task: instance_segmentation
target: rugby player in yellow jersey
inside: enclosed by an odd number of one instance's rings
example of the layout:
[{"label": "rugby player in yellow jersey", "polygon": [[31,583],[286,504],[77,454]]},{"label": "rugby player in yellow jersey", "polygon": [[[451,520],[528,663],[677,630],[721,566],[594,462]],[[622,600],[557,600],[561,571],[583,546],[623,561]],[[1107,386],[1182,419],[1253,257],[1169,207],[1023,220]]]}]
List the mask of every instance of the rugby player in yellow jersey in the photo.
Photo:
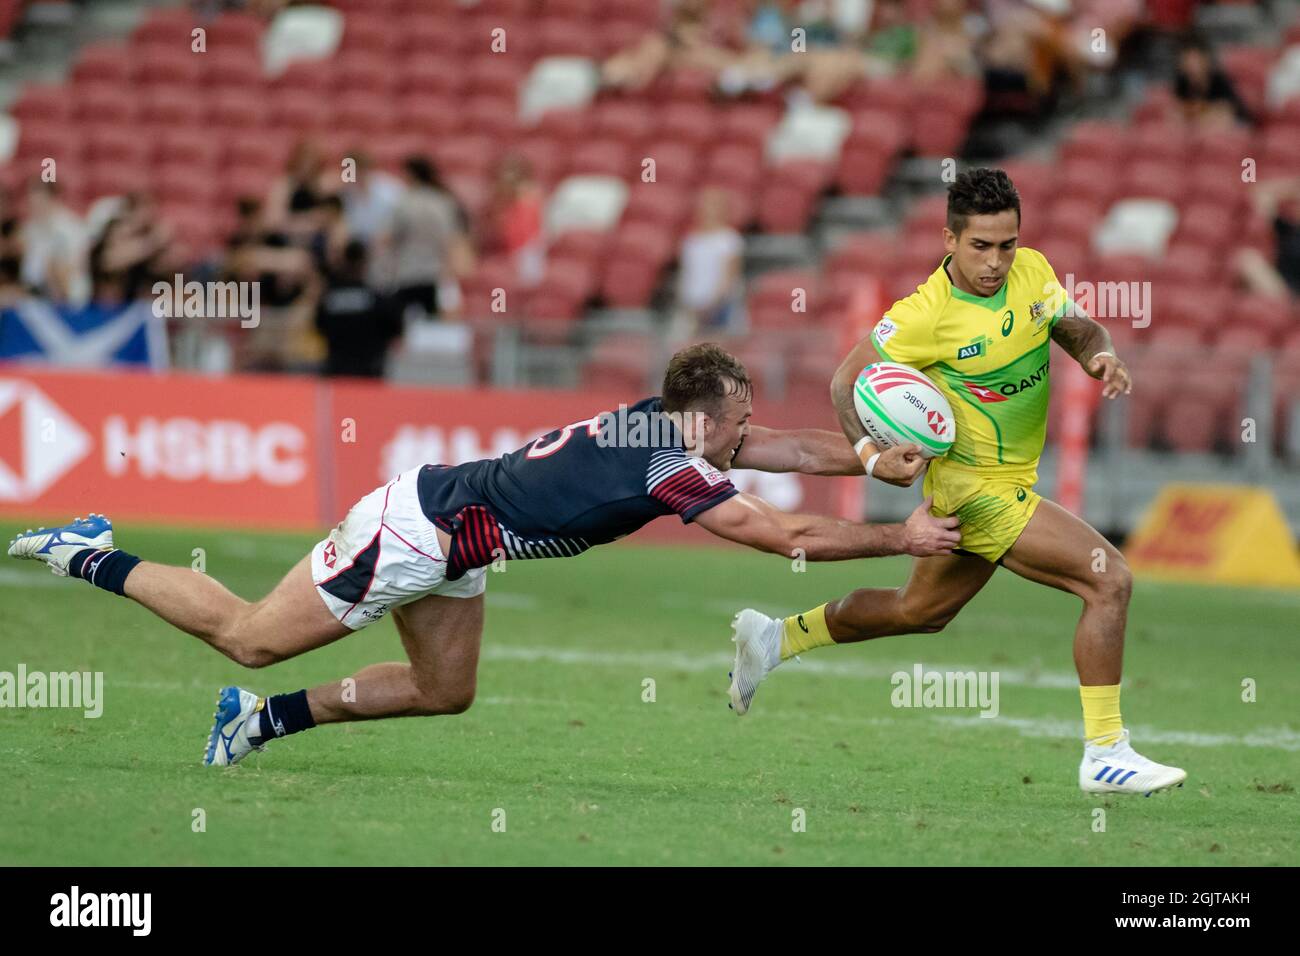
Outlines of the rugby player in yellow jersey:
[{"label": "rugby player in yellow jersey", "polygon": [[956,441],[946,457],[930,461],[923,485],[936,513],[960,518],[962,541],[959,553],[915,559],[908,582],[898,589],[865,589],[781,621],[747,608],[734,621],[737,654],[731,689],[732,706],[739,715],[747,712],[758,682],[782,661],[822,645],[851,643],[888,635],[941,631],[1002,565],[1022,577],[1077,595],[1084,603],[1073,641],[1083,709],[1085,743],[1078,784],[1087,792],[1148,793],[1181,784],[1187,773],[1149,760],[1132,750],[1119,707],[1123,643],[1132,576],[1121,553],[1086,522],[1033,491],[1045,437],[1049,392],[1049,339],[1103,383],[1103,394],[1110,400],[1131,390],[1130,376],[1103,326],[1081,312],[1069,301],[1042,253],[1017,246],[1020,217],[1019,195],[1003,170],[977,169],[961,174],[949,189],[947,223],[943,233],[947,257],[916,292],[897,302],[838,368],[830,390],[843,430],[863,458],[868,475],[901,486],[911,485],[925,465],[875,467],[880,450],[868,440],[854,407],[853,388],[861,368],[882,359],[922,369],[947,397],[956,418]]}]

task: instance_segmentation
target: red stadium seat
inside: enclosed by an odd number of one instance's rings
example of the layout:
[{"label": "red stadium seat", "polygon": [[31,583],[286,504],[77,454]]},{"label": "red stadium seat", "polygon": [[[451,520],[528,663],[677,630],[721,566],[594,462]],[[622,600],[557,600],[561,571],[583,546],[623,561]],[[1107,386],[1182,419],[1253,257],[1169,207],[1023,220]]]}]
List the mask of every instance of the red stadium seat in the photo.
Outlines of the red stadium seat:
[{"label": "red stadium seat", "polygon": [[254,91],[262,90],[265,84],[262,72],[261,58],[257,50],[239,47],[228,49],[214,49],[206,54],[205,83],[215,88]]},{"label": "red stadium seat", "polygon": [[73,103],[67,87],[61,84],[27,84],[22,89],[20,96],[8,109],[8,114],[19,122],[30,119],[62,121],[71,120],[73,112]]},{"label": "red stadium seat", "polygon": [[772,131],[781,120],[782,110],[773,104],[758,102],[747,103],[743,102],[729,107],[723,112],[721,136],[726,142],[763,147]]},{"label": "red stadium seat", "polygon": [[1234,357],[1251,356],[1269,351],[1271,344],[1271,337],[1268,331],[1257,326],[1226,327],[1215,343],[1215,358],[1226,356]]},{"label": "red stadium seat", "polygon": [[417,92],[402,96],[396,103],[399,125],[404,131],[439,138],[456,134],[464,129],[463,125],[469,118],[460,99],[451,95],[434,95],[427,93]]},{"label": "red stadium seat", "polygon": [[1061,159],[1067,166],[1078,159],[1085,159],[1110,165],[1121,162],[1126,158],[1129,140],[1125,126],[1117,122],[1091,120],[1077,123],[1073,126],[1061,150]]},{"label": "red stadium seat", "polygon": [[143,104],[133,91],[128,93],[117,87],[78,86],[71,89],[67,95],[75,117],[81,124],[102,123],[126,127],[134,125],[140,117]]},{"label": "red stadium seat", "polygon": [[95,127],[87,140],[86,157],[96,164],[134,164],[141,167],[147,167],[152,155],[154,144],[145,140],[133,131],[100,127]]},{"label": "red stadium seat", "polygon": [[1185,179],[1181,160],[1168,162],[1152,161],[1136,161],[1127,167],[1118,198],[1147,198],[1164,200],[1176,206],[1185,194]]},{"label": "red stadium seat", "polygon": [[594,130],[601,137],[622,141],[630,146],[642,146],[656,131],[656,114],[643,103],[612,99],[598,102],[594,109]]},{"label": "red stadium seat", "polygon": [[645,156],[654,160],[655,183],[659,185],[668,185],[678,189],[695,186],[703,157],[694,146],[686,142],[666,140],[651,142],[645,149]]},{"label": "red stadium seat", "polygon": [[398,88],[406,95],[424,94],[429,95],[454,95],[465,85],[466,77],[459,63],[451,58],[430,57],[425,50],[418,50],[395,62]]},{"label": "red stadium seat", "polygon": [[268,124],[270,111],[265,92],[258,90],[247,90],[226,88],[216,91],[211,98],[208,116],[208,122],[213,126],[221,129],[243,131],[260,128]]},{"label": "red stadium seat", "polygon": [[828,275],[848,274],[856,276],[863,273],[888,274],[892,269],[897,258],[896,237],[876,232],[850,235],[831,251],[824,261],[824,269]]},{"label": "red stadium seat", "polygon": [[341,54],[356,52],[384,57],[391,56],[401,44],[404,29],[394,29],[393,21],[379,12],[367,13],[359,12],[351,12],[344,20],[344,29],[339,48]]},{"label": "red stadium seat", "polygon": [[1233,327],[1256,329],[1270,337],[1283,335],[1293,327],[1293,319],[1290,313],[1291,303],[1285,299],[1280,299],[1258,294],[1246,294],[1236,299],[1230,321]]},{"label": "red stadium seat", "polygon": [[547,251],[548,261],[559,261],[564,260],[585,263],[594,268],[599,275],[610,250],[609,235],[599,231],[568,230],[560,235],[549,247]]},{"label": "red stadium seat", "polygon": [[73,67],[71,77],[73,84],[78,87],[105,85],[128,85],[132,83],[138,62],[125,45],[113,42],[101,42],[83,48]]},{"label": "red stadium seat", "polygon": [[201,22],[199,16],[189,9],[173,9],[151,10],[130,37],[133,46],[157,45],[170,47],[177,50],[189,52],[193,38],[192,31],[197,27],[202,26],[206,29],[206,24]]},{"label": "red stadium seat", "polygon": [[190,88],[159,85],[144,91],[141,118],[154,126],[173,125],[189,125],[205,123],[211,98],[206,96],[196,96]]},{"label": "red stadium seat", "polygon": [[539,53],[544,56],[584,57],[595,60],[601,56],[602,43],[597,25],[584,18],[562,17],[547,17],[541,21],[531,20],[526,32],[536,41]]},{"label": "red stadium seat", "polygon": [[571,154],[569,170],[570,174],[599,175],[611,176],[626,180],[640,172],[639,158],[634,156],[627,144],[616,140],[595,140],[578,146]]},{"label": "red stadium seat", "polygon": [[191,52],[188,45],[179,49],[171,45],[152,45],[134,47],[131,54],[138,62],[136,82],[145,85],[162,85],[191,88],[199,86],[203,82],[207,59],[202,56]]},{"label": "red stadium seat", "polygon": [[707,105],[691,103],[673,103],[661,112],[660,136],[689,142],[698,146],[713,140],[719,125],[718,115],[713,108]]},{"label": "red stadium seat", "polygon": [[773,173],[763,169],[763,157],[761,148],[756,145],[735,143],[721,141],[710,151],[705,168],[705,175],[711,179],[723,179],[731,182],[739,189],[752,191],[758,184],[760,179]]},{"label": "red stadium seat", "polygon": [[635,222],[654,225],[674,237],[687,220],[691,212],[692,198],[690,191],[668,183],[643,183],[639,179],[630,184],[628,199],[622,217],[624,222]]},{"label": "red stadium seat", "polygon": [[271,94],[270,101],[269,122],[276,127],[300,132],[315,131],[322,131],[330,127],[333,121],[333,98],[317,96],[296,90],[284,90]]},{"label": "red stadium seat", "polygon": [[397,90],[397,76],[389,59],[382,54],[366,49],[355,49],[338,54],[329,62],[328,71],[336,95],[367,94],[374,96],[392,96]]},{"label": "red stadium seat", "polygon": [[210,129],[198,126],[187,126],[170,129],[161,136],[155,145],[154,158],[157,163],[175,163],[191,165],[214,166],[219,162],[225,151],[224,145],[216,138],[211,135]]},{"label": "red stadium seat", "polygon": [[969,119],[965,116],[953,114],[947,105],[942,107],[922,109],[917,115],[913,133],[913,148],[918,156],[939,157],[951,157],[959,155],[969,130]]},{"label": "red stadium seat", "polygon": [[381,137],[389,133],[402,131],[398,109],[390,98],[369,92],[345,92],[336,99],[333,124],[357,138]]},{"label": "red stadium seat", "polygon": [[253,14],[238,12],[227,12],[207,25],[207,49],[209,57],[215,53],[239,50],[256,52],[266,28],[265,20]]},{"label": "red stadium seat", "polygon": [[1066,161],[1060,175],[1058,197],[1068,197],[1073,200],[1089,202],[1107,208],[1119,191],[1121,184],[1117,175],[1119,170],[1111,164],[1090,159]]},{"label": "red stadium seat", "polygon": [[293,92],[301,95],[318,97],[323,100],[333,96],[333,73],[317,61],[291,63],[270,84],[270,93],[272,97]]},{"label": "red stadium seat", "polygon": [[567,156],[557,142],[545,136],[534,135],[520,140],[514,145],[513,150],[523,157],[531,167],[534,176],[538,182],[548,189],[558,183],[567,172]]},{"label": "red stadium seat", "polygon": [[434,145],[434,154],[438,163],[449,172],[479,172],[490,167],[496,152],[491,141],[487,137],[472,135],[456,137]]}]

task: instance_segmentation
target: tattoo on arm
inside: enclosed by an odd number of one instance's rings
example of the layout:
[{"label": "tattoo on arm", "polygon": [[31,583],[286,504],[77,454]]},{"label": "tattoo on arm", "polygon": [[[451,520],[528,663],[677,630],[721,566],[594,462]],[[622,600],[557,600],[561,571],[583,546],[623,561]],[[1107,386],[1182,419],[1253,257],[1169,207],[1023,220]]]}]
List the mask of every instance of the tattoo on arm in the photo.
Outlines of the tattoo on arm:
[{"label": "tattoo on arm", "polygon": [[1077,361],[1086,368],[1091,359],[1099,352],[1114,352],[1111,338],[1106,328],[1090,317],[1082,314],[1062,316],[1055,324],[1051,332],[1052,339]]}]

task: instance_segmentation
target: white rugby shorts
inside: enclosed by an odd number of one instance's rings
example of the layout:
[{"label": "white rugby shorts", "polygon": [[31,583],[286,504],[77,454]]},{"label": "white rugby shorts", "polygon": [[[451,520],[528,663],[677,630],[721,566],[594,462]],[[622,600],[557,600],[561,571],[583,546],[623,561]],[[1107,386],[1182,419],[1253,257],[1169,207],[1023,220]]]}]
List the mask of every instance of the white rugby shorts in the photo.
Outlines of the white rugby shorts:
[{"label": "white rugby shorts", "polygon": [[356,631],[382,618],[390,610],[429,594],[470,599],[485,592],[486,568],[471,569],[456,581],[445,580],[446,558],[440,548],[434,524],[424,515],[419,502],[416,479],[420,468],[406,472],[359,500],[341,523],[311,549],[312,582],[331,613],[344,625]]}]

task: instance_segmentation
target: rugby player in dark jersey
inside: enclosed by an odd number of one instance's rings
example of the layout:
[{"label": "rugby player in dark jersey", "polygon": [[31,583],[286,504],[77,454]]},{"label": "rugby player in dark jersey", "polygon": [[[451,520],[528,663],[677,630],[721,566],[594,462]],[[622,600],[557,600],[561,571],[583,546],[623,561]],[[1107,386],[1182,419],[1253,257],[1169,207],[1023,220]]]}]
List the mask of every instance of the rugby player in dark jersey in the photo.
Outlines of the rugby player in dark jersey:
[{"label": "rugby player in dark jersey", "polygon": [[[956,518],[932,518],[927,500],[902,524],[871,525],[812,515],[786,513],[734,486],[724,473],[731,467],[825,475],[863,474],[862,463],[841,433],[811,429],[780,431],[751,426],[752,388],[743,365],[715,345],[696,345],[675,354],[664,377],[663,395],[552,431],[508,455],[454,466],[431,464],[403,473],[368,495],[261,600],[246,602],[204,573],[147,562],[113,547],[111,523],[102,515],[18,536],[8,549],[11,556],[42,560],[57,574],[75,576],[135,601],[244,666],[262,667],[328,644],[392,613],[409,661],[370,665],[344,681],[266,698],[237,687],[222,688],[204,756],[205,765],[231,765],[268,740],[327,723],[388,717],[462,713],[474,700],[487,568],[496,562],[571,556],[630,534],[656,518],[675,514],[721,537],[759,550],[820,561],[903,554],[922,556],[950,553],[960,542]],[[873,474],[885,481],[907,484],[925,467],[917,446],[899,446],[882,453]]]}]

